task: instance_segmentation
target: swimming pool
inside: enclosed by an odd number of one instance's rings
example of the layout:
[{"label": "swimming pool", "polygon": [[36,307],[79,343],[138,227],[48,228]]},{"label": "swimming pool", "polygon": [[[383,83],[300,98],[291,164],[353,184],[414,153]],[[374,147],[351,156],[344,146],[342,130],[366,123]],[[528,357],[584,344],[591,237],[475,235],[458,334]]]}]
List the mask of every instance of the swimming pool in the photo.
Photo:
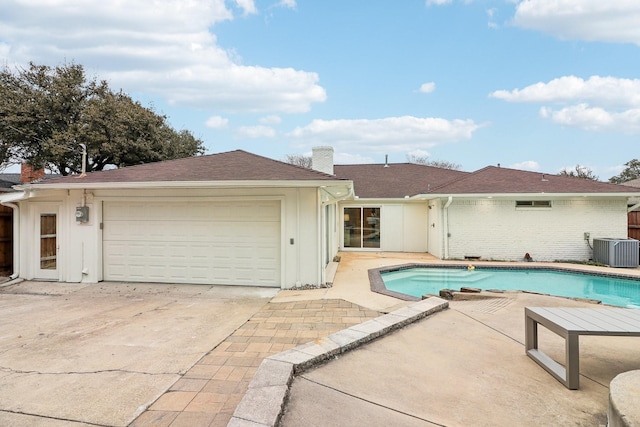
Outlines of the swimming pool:
[{"label": "swimming pool", "polygon": [[428,294],[438,294],[441,289],[449,289],[458,290],[462,287],[478,288],[484,290],[511,290],[528,291],[558,296],[599,300],[606,304],[624,307],[640,308],[640,280],[606,275],[598,275],[541,268],[530,269],[502,268],[472,268],[411,267],[389,271],[380,270],[380,275],[387,290],[416,297]]}]

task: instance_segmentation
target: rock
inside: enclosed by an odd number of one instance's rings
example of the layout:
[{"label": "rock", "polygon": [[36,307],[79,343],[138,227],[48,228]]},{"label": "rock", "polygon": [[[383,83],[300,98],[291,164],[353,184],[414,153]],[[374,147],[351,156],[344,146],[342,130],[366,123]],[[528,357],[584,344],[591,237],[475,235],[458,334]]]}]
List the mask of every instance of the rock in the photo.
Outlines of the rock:
[{"label": "rock", "polygon": [[442,289],[439,291],[439,295],[440,297],[448,300],[452,300],[454,296],[454,291],[449,289]]},{"label": "rock", "polygon": [[469,293],[481,293],[482,290],[478,288],[464,287],[463,286],[460,290],[460,292]]}]

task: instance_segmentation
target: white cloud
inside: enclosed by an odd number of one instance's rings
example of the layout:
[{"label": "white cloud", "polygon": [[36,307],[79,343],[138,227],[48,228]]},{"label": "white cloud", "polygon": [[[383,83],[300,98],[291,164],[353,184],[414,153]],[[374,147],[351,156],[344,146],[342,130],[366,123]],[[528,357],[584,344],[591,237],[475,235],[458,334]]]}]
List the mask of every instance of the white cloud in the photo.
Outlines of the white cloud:
[{"label": "white cloud", "polygon": [[255,5],[253,0],[235,0],[236,4],[241,8],[243,9],[245,15],[257,13],[257,9]]},{"label": "white cloud", "polygon": [[220,116],[212,116],[206,121],[205,125],[210,128],[219,129],[226,128],[228,124],[229,120]]},{"label": "white cloud", "polygon": [[473,133],[481,126],[470,120],[448,120],[440,118],[421,118],[408,116],[377,119],[337,120],[314,120],[306,126],[296,128],[287,135],[299,146],[330,145],[336,147],[336,151],[344,150],[378,154],[404,153],[427,148],[442,144],[471,138]]},{"label": "white cloud", "polygon": [[[311,104],[327,100],[325,91],[318,83],[319,79],[316,73],[282,67],[244,66],[235,54],[218,47],[215,34],[209,31],[217,23],[234,19],[233,12],[226,7],[224,0],[166,0],[155,2],[151,8],[147,0],[34,0],[27,2],[19,0],[4,0],[0,17],[0,32],[2,36],[1,61],[10,66],[16,64],[26,65],[30,60],[38,64],[59,65],[64,59],[84,65],[89,75],[108,80],[112,88],[158,96],[173,104],[238,112],[280,111],[290,113],[310,111]],[[246,13],[256,13],[254,0],[237,0],[236,4]]]},{"label": "white cloud", "polygon": [[449,4],[453,1],[451,0],[426,0],[426,2],[427,6],[434,5],[442,5]]},{"label": "white cloud", "polygon": [[297,6],[296,0],[280,0],[280,1],[277,5],[277,6],[286,7],[291,9],[295,9]]},{"label": "white cloud", "polygon": [[487,24],[489,28],[495,29],[499,28],[498,24],[494,21],[497,10],[497,8],[490,8],[485,11],[489,20]]},{"label": "white cloud", "polygon": [[247,126],[243,127],[240,127],[235,130],[236,137],[245,138],[273,138],[276,136],[276,132],[273,128],[266,126]]},{"label": "white cloud", "polygon": [[384,161],[379,159],[374,159],[373,157],[365,156],[358,154],[351,154],[344,152],[336,152],[334,155],[334,162],[337,164],[371,164],[377,161],[381,163]]},{"label": "white cloud", "polygon": [[431,157],[431,154],[427,151],[419,149],[415,149],[417,150],[413,150],[408,153],[409,156],[421,157],[425,157],[426,158]]},{"label": "white cloud", "polygon": [[491,97],[510,102],[563,103],[581,101],[587,101],[594,104],[628,107],[635,106],[640,106],[640,79],[629,79],[610,77],[593,76],[586,80],[575,76],[564,76],[545,83],[539,82],[521,89],[507,90],[499,90],[490,94]]},{"label": "white cloud", "polygon": [[513,164],[509,166],[510,168],[522,170],[535,171],[539,171],[540,167],[539,163],[535,161],[529,160],[530,161],[525,161]]},{"label": "white cloud", "polygon": [[436,87],[436,86],[435,82],[429,82],[422,84],[419,89],[419,92],[424,93],[430,93],[434,91]]},{"label": "white cloud", "polygon": [[563,108],[554,108],[547,106],[542,106],[539,111],[540,117],[548,119],[557,124],[578,128],[589,131],[616,131],[628,133],[640,133],[640,79],[625,79],[621,78],[593,76],[586,80],[575,76],[564,76],[545,83],[541,82],[520,89],[495,91],[489,96],[509,102],[553,104],[561,104]]},{"label": "white cloud", "polygon": [[271,124],[280,124],[282,121],[281,117],[276,115],[268,115],[270,116],[266,116],[259,119],[259,122],[266,125]]},{"label": "white cloud", "polygon": [[635,0],[526,0],[518,3],[513,21],[517,26],[542,31],[563,39],[631,43],[640,44],[640,2]]},{"label": "white cloud", "polygon": [[636,133],[640,132],[640,109],[632,109],[619,112],[610,112],[598,107],[590,107],[585,103],[556,110],[546,107],[542,107],[540,111],[541,117],[549,119],[555,123],[566,126],[579,128],[590,131],[620,131],[628,133]]}]

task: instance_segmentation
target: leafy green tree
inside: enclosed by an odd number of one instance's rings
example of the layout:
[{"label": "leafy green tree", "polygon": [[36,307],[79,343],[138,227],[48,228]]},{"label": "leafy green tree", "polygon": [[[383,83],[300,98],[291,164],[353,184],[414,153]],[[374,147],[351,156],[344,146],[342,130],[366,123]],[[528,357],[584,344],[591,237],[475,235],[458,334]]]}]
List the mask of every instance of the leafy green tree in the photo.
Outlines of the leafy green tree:
[{"label": "leafy green tree", "polygon": [[409,163],[425,165],[439,168],[455,170],[460,170],[462,166],[459,164],[453,162],[441,160],[431,160],[426,156],[419,156],[411,154],[406,156]]},{"label": "leafy green tree", "polygon": [[559,175],[591,180],[598,181],[599,177],[594,174],[592,170],[588,167],[577,164],[573,170],[571,169],[565,168],[560,171]]},{"label": "leafy green tree", "polygon": [[633,159],[626,163],[625,164],[626,168],[618,175],[614,176],[609,179],[610,182],[618,184],[640,178],[640,160],[636,159]]},{"label": "leafy green tree", "polygon": [[85,144],[87,151],[86,171],[97,171],[109,166],[121,167],[138,164],[198,155],[204,153],[203,143],[186,130],[176,131],[168,125],[167,118],[133,100],[123,92],[113,92],[105,81],[87,80],[82,65],[72,64],[52,68],[31,63],[28,69],[18,69],[14,72],[6,67],[0,72],[0,163],[8,163],[26,161],[35,167],[48,169],[61,174],[79,173],[82,169],[82,149],[79,144]]}]

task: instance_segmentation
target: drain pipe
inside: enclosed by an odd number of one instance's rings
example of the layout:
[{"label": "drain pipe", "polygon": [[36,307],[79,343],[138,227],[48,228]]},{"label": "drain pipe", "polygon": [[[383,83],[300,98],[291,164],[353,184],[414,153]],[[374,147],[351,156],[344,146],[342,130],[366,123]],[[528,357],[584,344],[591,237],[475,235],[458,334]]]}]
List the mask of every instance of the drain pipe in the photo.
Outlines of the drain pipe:
[{"label": "drain pipe", "polygon": [[443,227],[445,235],[444,238],[444,259],[449,259],[449,228],[448,213],[448,209],[452,203],[453,199],[453,196],[448,196],[448,199],[446,203],[443,207],[443,215],[444,227]]}]

